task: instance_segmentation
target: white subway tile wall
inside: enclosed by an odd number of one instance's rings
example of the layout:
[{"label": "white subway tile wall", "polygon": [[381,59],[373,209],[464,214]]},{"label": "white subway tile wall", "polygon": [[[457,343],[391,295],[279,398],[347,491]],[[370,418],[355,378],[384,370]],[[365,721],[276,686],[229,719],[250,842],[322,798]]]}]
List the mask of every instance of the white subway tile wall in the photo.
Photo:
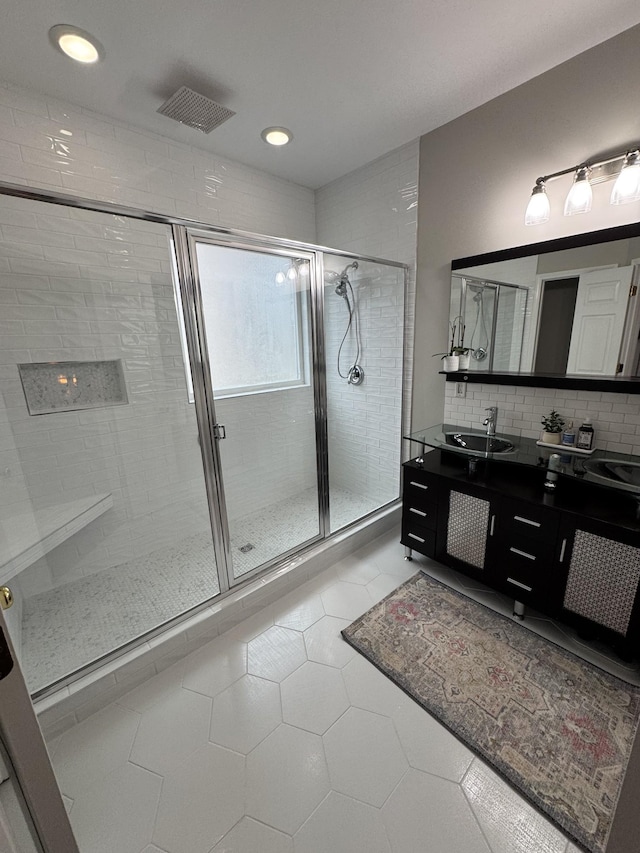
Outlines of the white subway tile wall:
[{"label": "white subway tile wall", "polygon": [[[398,379],[402,354],[397,345],[398,324],[403,316],[398,307],[398,289],[392,282],[393,270],[389,269],[383,284],[371,283],[377,290],[368,310],[363,301],[363,350],[362,364],[366,375],[368,362],[378,373],[375,386],[366,380],[361,387],[352,388],[336,377],[335,358],[328,358],[327,370],[330,437],[330,479],[350,490],[378,495],[387,500],[398,489],[401,454]],[[409,423],[415,307],[415,270],[417,222],[418,164],[419,146],[416,140],[316,191],[317,240],[320,244],[337,246],[355,252],[402,262],[408,265],[406,298],[404,309],[404,358],[406,366],[402,397],[405,433],[411,431]],[[326,298],[328,352],[336,352],[345,327],[346,310],[342,299],[337,303]],[[346,412],[346,416],[333,421],[332,411]],[[342,270],[337,257],[330,269]],[[386,342],[381,346],[381,335]]]},{"label": "white subway tile wall", "polygon": [[[0,160],[0,180],[84,196],[197,220],[206,223],[310,242],[316,239],[314,191],[188,145],[183,145],[156,134],[142,131],[76,106],[20,89],[14,85],[0,82],[0,139],[3,145]],[[70,249],[78,263],[92,263],[80,252],[92,250],[90,229],[86,240],[70,244],[63,231],[51,237],[50,249],[25,249],[25,263],[32,258],[38,269],[52,269],[50,264],[43,265],[42,261],[70,261],[71,257],[59,251]],[[20,220],[12,220],[5,224],[20,227]],[[115,256],[109,265],[118,266]],[[152,248],[148,258],[154,259]]]},{"label": "white subway tile wall", "polygon": [[599,449],[640,455],[640,398],[634,394],[583,391],[486,384],[470,384],[466,386],[466,398],[455,397],[456,382],[446,382],[444,422],[482,429],[486,406],[497,405],[499,410],[497,428],[498,433],[505,433],[538,439],[542,428],[541,417],[554,409],[577,428],[588,417],[592,418],[595,431],[595,446]]},{"label": "white subway tile wall", "polygon": [[[403,343],[402,339],[404,292],[402,271],[397,268],[361,261],[358,270],[349,272],[355,298],[361,344],[358,362],[365,372],[362,385],[352,385],[344,378],[357,355],[354,318],[349,329],[349,310],[344,298],[336,294],[334,283],[325,287],[325,304],[329,454],[329,476],[330,494],[336,489],[346,489],[369,499],[373,508],[398,498],[400,469]],[[325,256],[325,267],[339,271],[344,264],[343,258]],[[343,337],[344,343],[340,357],[340,376],[338,372],[338,354]]]}]

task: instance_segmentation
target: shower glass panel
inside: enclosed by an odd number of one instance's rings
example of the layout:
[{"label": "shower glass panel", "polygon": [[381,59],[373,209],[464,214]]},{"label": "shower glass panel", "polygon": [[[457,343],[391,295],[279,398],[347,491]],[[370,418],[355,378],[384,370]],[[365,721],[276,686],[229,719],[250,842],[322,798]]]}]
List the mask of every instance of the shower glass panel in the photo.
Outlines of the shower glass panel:
[{"label": "shower glass panel", "polygon": [[470,366],[466,370],[518,371],[521,367],[528,296],[528,289],[523,286],[471,277],[454,273],[451,279],[450,323],[456,327],[455,344],[467,347],[470,351]]},{"label": "shower glass panel", "polygon": [[401,461],[404,301],[404,270],[395,266],[365,260],[351,261],[346,257],[324,254],[324,306],[329,464],[329,500],[331,533],[399,497],[399,474]]},{"label": "shower glass panel", "polygon": [[9,614],[12,634],[31,692],[38,692],[217,594],[219,590],[194,407],[189,404],[174,299],[168,226],[125,217],[0,195],[0,584],[9,584],[17,601]]},{"label": "shower glass panel", "polygon": [[507,372],[521,370],[521,364],[528,292],[526,288],[503,285],[499,287],[499,296],[494,335],[494,356],[492,370]]},{"label": "shower glass panel", "polygon": [[226,510],[226,545],[230,561],[229,584],[252,571],[282,557],[320,536],[314,385],[312,366],[310,304],[310,257],[299,257],[285,253],[220,245],[203,238],[192,238],[202,302],[204,323],[218,429],[218,445]]}]

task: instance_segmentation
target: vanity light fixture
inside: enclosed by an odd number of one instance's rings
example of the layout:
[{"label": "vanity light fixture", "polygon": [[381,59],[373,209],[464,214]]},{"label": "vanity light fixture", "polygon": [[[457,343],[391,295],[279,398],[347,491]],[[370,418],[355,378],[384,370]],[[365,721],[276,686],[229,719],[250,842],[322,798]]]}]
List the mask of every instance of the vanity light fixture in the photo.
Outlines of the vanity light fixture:
[{"label": "vanity light fixture", "polygon": [[627,153],[620,173],[614,185],[611,196],[610,203],[616,205],[630,202],[640,200],[640,150],[636,150]]},{"label": "vanity light fixture", "polygon": [[268,144],[279,147],[287,144],[292,140],[293,136],[292,132],[286,128],[282,127],[268,127],[263,130],[261,134],[262,139]]},{"label": "vanity light fixture", "polygon": [[550,205],[545,186],[544,180],[538,179],[533,189],[527,208],[525,215],[525,225],[532,225],[541,224],[549,220],[550,216]]},{"label": "vanity light fixture", "polygon": [[576,170],[574,177],[574,181],[565,201],[564,210],[565,216],[587,213],[591,210],[593,194],[590,179],[591,169],[587,166],[582,166]]},{"label": "vanity light fixture", "polygon": [[97,39],[89,33],[75,26],[60,24],[52,27],[49,31],[49,37],[52,44],[68,57],[83,64],[93,64],[104,57],[104,49]]},{"label": "vanity light fixture", "polygon": [[567,216],[590,212],[592,205],[592,184],[616,178],[610,200],[611,204],[622,204],[640,200],[640,149],[636,147],[600,161],[584,163],[538,178],[532,192],[525,214],[525,225],[537,225],[548,221],[550,217],[550,205],[546,190],[548,182],[573,172],[574,179],[564,205],[564,215]]}]

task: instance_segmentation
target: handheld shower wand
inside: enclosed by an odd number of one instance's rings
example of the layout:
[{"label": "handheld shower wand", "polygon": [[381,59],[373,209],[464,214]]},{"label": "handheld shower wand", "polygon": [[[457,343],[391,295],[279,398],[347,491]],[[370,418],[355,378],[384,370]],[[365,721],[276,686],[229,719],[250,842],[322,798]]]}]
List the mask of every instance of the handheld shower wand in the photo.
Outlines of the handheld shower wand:
[{"label": "handheld shower wand", "polygon": [[[349,270],[358,270],[359,264],[355,261],[346,266],[342,273],[337,275],[337,284],[335,288],[335,293],[345,299],[349,313],[349,318],[346,330],[338,351],[337,365],[338,373],[342,379],[347,379],[348,384],[359,385],[364,381],[364,370],[358,363],[361,351],[359,317],[358,308],[354,291],[348,276]],[[356,347],[356,353],[354,361],[346,375],[342,374],[340,367],[340,358],[343,346],[353,324]],[[351,295],[349,299],[349,291]]]}]

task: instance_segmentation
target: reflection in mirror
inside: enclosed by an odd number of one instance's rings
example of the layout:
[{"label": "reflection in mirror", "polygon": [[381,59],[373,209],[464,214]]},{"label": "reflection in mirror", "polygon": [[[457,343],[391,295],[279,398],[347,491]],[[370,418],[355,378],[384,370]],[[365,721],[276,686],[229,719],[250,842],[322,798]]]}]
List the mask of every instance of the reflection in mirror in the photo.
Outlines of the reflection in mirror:
[{"label": "reflection in mirror", "polygon": [[505,371],[519,371],[521,363],[528,293],[528,288],[502,282],[495,282],[486,277],[467,276],[454,273],[452,277],[451,308],[452,323],[457,316],[457,324],[462,330],[460,337],[460,346],[469,349],[470,369]]},{"label": "reflection in mirror", "polygon": [[[617,375],[632,377],[640,376],[640,311],[636,295],[640,263],[640,236],[552,251],[545,248],[537,254],[497,261],[488,256],[489,262],[461,268],[455,261],[451,289],[451,318],[459,317],[465,328],[465,346],[471,349],[470,371],[517,372],[611,377]],[[562,241],[550,241],[551,247]]]}]

